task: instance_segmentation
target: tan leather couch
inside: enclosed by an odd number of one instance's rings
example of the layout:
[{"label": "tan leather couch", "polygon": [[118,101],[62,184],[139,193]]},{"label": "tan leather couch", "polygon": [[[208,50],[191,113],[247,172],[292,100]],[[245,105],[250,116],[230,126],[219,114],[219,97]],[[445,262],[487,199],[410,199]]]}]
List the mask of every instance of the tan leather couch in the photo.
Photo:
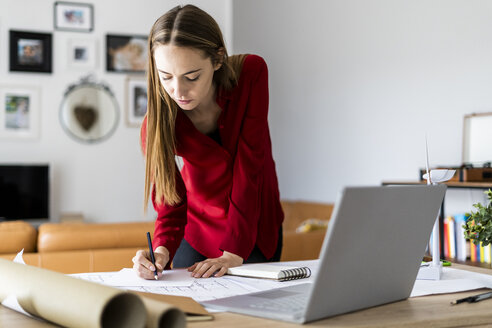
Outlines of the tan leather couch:
[{"label": "tan leather couch", "polygon": [[[154,227],[154,222],[110,223],[105,224],[85,223],[46,223],[41,225],[37,231],[28,223],[22,221],[0,222],[0,258],[12,259],[24,247],[24,261],[29,264],[65,273],[117,271],[123,268],[132,266],[131,260],[138,249],[147,249],[146,231],[153,233]],[[286,214],[284,224],[284,239],[282,257],[283,261],[314,259],[318,257],[325,231],[314,231],[306,233],[296,233],[295,229],[303,221],[310,218],[329,219],[331,215],[332,205],[302,202],[283,201],[282,205]]]},{"label": "tan leather couch", "polygon": [[146,231],[153,233],[154,227],[154,222],[117,223],[101,224],[77,223],[46,223],[41,225],[37,231],[28,223],[22,221],[0,222],[0,257],[9,259],[13,259],[16,253],[24,248],[24,257],[25,263],[65,273],[117,271],[123,268],[132,266],[131,260],[138,249],[147,249]]}]

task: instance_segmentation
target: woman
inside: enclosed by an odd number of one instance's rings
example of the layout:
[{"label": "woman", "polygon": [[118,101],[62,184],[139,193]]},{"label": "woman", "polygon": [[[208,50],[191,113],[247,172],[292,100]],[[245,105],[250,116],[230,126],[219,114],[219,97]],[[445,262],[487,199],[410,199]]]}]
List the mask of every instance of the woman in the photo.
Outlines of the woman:
[{"label": "woman", "polygon": [[[173,268],[187,267],[194,277],[223,276],[228,268],[251,262],[279,261],[281,252],[283,212],[280,205],[278,187],[267,120],[268,106],[268,84],[267,67],[262,58],[253,55],[228,57],[220,29],[213,18],[196,6],[175,7],[157,20],[151,29],[148,46],[148,111],[141,130],[142,144],[146,158],[145,205],[151,196],[157,214],[153,243],[158,275],[173,262]],[[139,251],[133,259],[134,269],[141,278],[154,279],[154,269],[147,251]],[[175,154],[183,158],[183,167],[179,172],[175,160]]]}]

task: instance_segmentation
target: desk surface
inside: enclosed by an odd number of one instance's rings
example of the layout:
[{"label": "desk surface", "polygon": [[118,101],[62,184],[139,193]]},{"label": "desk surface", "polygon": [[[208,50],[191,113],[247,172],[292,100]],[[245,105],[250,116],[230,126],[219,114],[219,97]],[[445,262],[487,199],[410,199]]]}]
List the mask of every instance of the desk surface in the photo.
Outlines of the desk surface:
[{"label": "desk surface", "polygon": [[[411,298],[406,300],[334,317],[305,325],[311,327],[433,327],[490,327],[492,323],[492,299],[476,303],[466,303],[453,306],[449,303],[456,299],[476,294],[486,290],[477,290],[459,293],[438,295]],[[271,328],[302,326],[293,324],[229,313],[217,313],[213,321],[189,323],[188,327],[207,328],[228,327],[243,328],[263,327],[267,326]],[[35,320],[0,305],[0,327],[55,327],[57,326]],[[453,264],[453,267],[492,275],[492,270]]]}]

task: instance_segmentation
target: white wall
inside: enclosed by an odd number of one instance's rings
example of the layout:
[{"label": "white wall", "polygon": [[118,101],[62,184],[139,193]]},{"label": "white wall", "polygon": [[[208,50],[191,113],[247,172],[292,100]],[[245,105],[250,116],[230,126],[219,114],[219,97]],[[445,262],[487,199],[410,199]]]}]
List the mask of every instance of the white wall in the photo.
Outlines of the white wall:
[{"label": "white wall", "polygon": [[[239,1],[233,2],[233,38],[235,53],[258,53],[268,61],[270,76],[270,124],[282,198],[324,201],[335,201],[338,191],[345,185],[379,184],[384,180],[417,180],[419,168],[425,167],[425,132],[428,136],[431,165],[460,165],[461,157],[463,115],[468,113],[492,111],[492,2],[480,0],[311,0],[305,1],[283,0],[261,0]],[[453,191],[447,197],[447,212],[469,210],[472,202],[484,200],[480,191]]]},{"label": "white wall", "polygon": [[[126,74],[105,73],[104,46],[106,33],[121,34],[148,34],[151,26],[158,17],[181,2],[175,1],[149,0],[90,1],[94,4],[95,18],[95,30],[91,33],[80,33],[55,31],[53,23],[53,7],[55,0],[1,0],[0,5],[0,85],[31,86],[39,88],[41,97],[40,103],[41,115],[40,138],[32,141],[0,140],[0,163],[17,163],[48,162],[52,164],[53,182],[52,219],[57,220],[62,212],[81,212],[88,221],[131,221],[143,218],[143,193],[144,165],[139,146],[139,129],[126,127],[124,116],[125,107],[124,96]],[[59,123],[58,114],[63,94],[68,85],[77,81],[89,72],[67,69],[67,47],[70,39],[88,39],[97,41],[98,61],[95,73],[97,80],[107,82],[117,98],[121,116],[117,129],[111,138],[99,144],[89,145],[78,143],[65,134]],[[49,32],[53,33],[53,74],[27,73],[9,73],[8,68],[8,33],[9,29]],[[230,38],[230,4],[228,0],[212,1],[190,1],[210,13],[218,22],[227,38]],[[147,220],[154,215],[150,211]]]},{"label": "white wall", "polygon": [[[414,0],[310,0],[304,1],[282,0],[210,0],[192,1],[214,16],[222,28],[231,53],[257,53],[265,57],[270,67],[270,124],[282,198],[321,201],[335,201],[337,193],[343,185],[378,184],[383,180],[417,179],[417,169],[424,166],[424,133],[428,134],[431,165],[457,165],[461,163],[461,139],[463,114],[492,110],[492,2],[483,0]],[[41,92],[41,127],[39,139],[32,141],[0,141],[0,162],[50,162],[53,166],[53,219],[65,212],[82,212],[89,221],[130,221],[142,218],[143,162],[139,148],[138,129],[126,127],[123,116],[114,135],[98,145],[85,145],[72,140],[63,132],[58,120],[58,110],[66,87],[88,72],[66,69],[66,51],[70,38],[97,40],[99,57],[96,78],[109,83],[116,96],[123,115],[125,75],[105,73],[103,51],[105,33],[147,34],[156,18],[179,2],[175,1],[95,1],[95,32],[79,33],[53,31],[53,0],[1,0],[0,5],[0,85],[37,86]],[[50,74],[8,73],[8,29],[16,29],[53,32],[54,41],[54,72]],[[479,191],[453,191],[448,193],[447,206],[460,211],[481,196]]]}]

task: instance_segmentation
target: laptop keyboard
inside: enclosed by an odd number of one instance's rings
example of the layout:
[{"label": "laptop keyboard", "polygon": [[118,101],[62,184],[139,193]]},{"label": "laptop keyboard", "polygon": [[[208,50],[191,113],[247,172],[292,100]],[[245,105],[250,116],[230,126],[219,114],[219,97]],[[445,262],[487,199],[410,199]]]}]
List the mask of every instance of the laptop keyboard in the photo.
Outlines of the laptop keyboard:
[{"label": "laptop keyboard", "polygon": [[305,309],[308,299],[307,294],[299,293],[287,297],[275,298],[271,298],[267,300],[260,301],[248,305],[252,308],[272,311],[283,312],[293,312],[291,313],[299,312]]}]

